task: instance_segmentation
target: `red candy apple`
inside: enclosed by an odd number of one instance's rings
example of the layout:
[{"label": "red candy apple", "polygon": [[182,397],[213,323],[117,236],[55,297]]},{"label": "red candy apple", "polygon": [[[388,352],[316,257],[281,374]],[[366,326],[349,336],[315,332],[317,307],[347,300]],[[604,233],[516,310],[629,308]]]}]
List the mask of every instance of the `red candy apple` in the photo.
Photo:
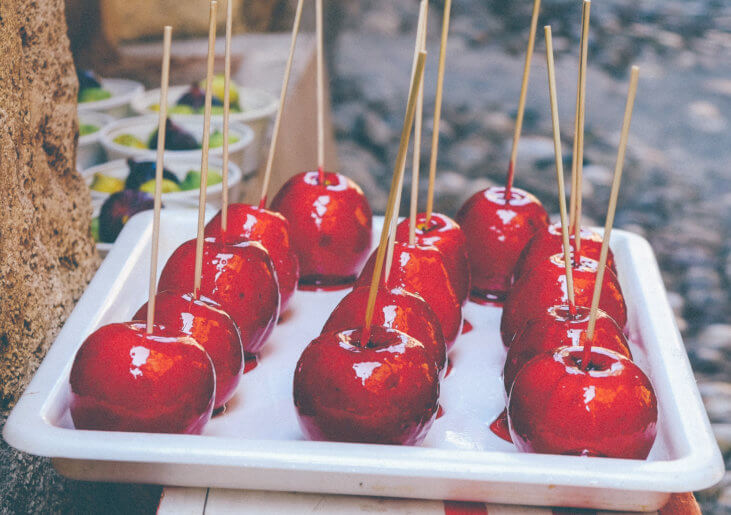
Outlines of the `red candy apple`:
[{"label": "red candy apple", "polygon": [[[518,260],[513,272],[513,280],[517,281],[524,271],[535,268],[552,255],[563,251],[563,244],[561,224],[551,224],[544,230],[538,231],[525,247]],[[602,236],[598,233],[582,226],[580,253],[581,255],[598,261],[600,256],[602,241]],[[607,265],[616,275],[616,267],[611,249],[608,249]],[[569,239],[572,256],[575,249],[574,242],[576,237],[572,231]]]},{"label": "red candy apple", "polygon": [[[516,375],[523,366],[535,356],[561,347],[583,345],[586,341],[586,332],[589,320],[590,308],[577,305],[575,315],[571,313],[568,305],[558,305],[550,308],[544,313],[526,323],[514,339],[508,349],[503,375],[505,389],[508,395]],[[594,346],[610,349],[630,359],[632,358],[627,341],[621,329],[611,317],[602,311],[598,310],[593,342]]]},{"label": "red candy apple", "polygon": [[[381,287],[377,294],[372,324],[400,331],[422,343],[443,376],[446,371],[447,349],[439,320],[423,298],[400,289],[387,290]],[[356,288],[343,298],[331,314],[322,330],[323,334],[363,327],[370,287]]]},{"label": "red candy apple", "polygon": [[311,287],[333,287],[350,285],[357,276],[371,249],[372,211],[361,189],[352,181],[343,175],[329,172],[323,172],[324,182],[320,183],[318,171],[298,173],[287,182],[272,200],[271,209],[280,213],[289,221],[292,246],[298,256],[300,267],[300,286]]},{"label": "red candy apple", "polygon": [[296,366],[293,388],[295,405],[301,429],[308,439],[350,442],[415,445],[423,441],[436,416],[439,396],[439,381],[437,367],[420,342],[396,330],[372,326],[368,343],[361,341],[361,329],[321,334],[305,348]]},{"label": "red candy apple", "polygon": [[221,217],[221,211],[206,225],[205,235],[216,238],[227,244],[235,244],[244,241],[257,241],[267,250],[272,260],[279,284],[281,303],[281,313],[285,310],[296,288],[299,276],[299,267],[296,254],[291,246],[289,222],[279,213],[246,204],[237,203],[228,205],[228,221],[226,234],[222,236]]},{"label": "red candy apple", "polygon": [[[213,409],[221,408],[234,394],[242,376],[244,360],[242,343],[238,328],[229,315],[220,309],[219,305],[210,299],[202,298],[196,301],[191,294],[166,291],[156,294],[154,320],[167,327],[192,337],[204,348],[209,355],[215,368],[216,382],[216,396]],[[134,316],[134,320],[146,321],[148,306],[146,302]]]},{"label": "red candy apple", "polygon": [[505,197],[505,187],[491,187],[473,195],[461,208],[457,216],[457,220],[466,236],[468,253],[471,269],[472,295],[480,299],[502,301],[509,291],[512,279],[513,269],[524,247],[535,233],[549,224],[547,213],[537,198],[521,189],[512,188],[509,201]]},{"label": "red candy apple", "polygon": [[[456,294],[461,303],[465,303],[469,295],[470,287],[470,270],[465,236],[460,227],[455,221],[445,215],[438,213],[433,213],[427,224],[426,214],[422,213],[416,216],[415,237],[416,243],[423,246],[435,246],[442,254],[445,266]],[[408,217],[397,226],[396,239],[400,241],[407,242],[409,238],[409,230],[410,222]]]},{"label": "red candy apple", "polygon": [[658,413],[656,397],[649,378],[626,357],[607,349],[593,347],[588,366],[582,367],[583,347],[565,347],[539,355],[524,366],[515,378],[508,404],[508,418],[512,439],[518,449],[525,452],[622,458],[646,459],[655,440]]},{"label": "red candy apple", "polygon": [[[527,272],[514,285],[504,303],[500,329],[503,343],[508,347],[515,336],[528,321],[546,313],[553,305],[568,304],[564,259],[564,253],[552,255],[542,265]],[[599,307],[624,329],[627,322],[627,310],[619,282],[611,270],[605,270]],[[580,265],[572,267],[574,284],[575,304],[581,306],[591,306],[598,262],[582,256]]]},{"label": "red candy apple", "polygon": [[86,338],[75,356],[70,375],[71,398],[70,411],[76,429],[140,432],[199,434],[211,416],[216,387],[213,363],[205,350],[192,338],[157,324],[153,325],[153,334],[146,334],[146,323],[131,322],[110,324],[100,328]]},{"label": "red candy apple", "polygon": [[[280,301],[278,284],[272,263],[267,252],[259,242],[243,242],[236,245],[226,245],[219,241],[206,238],[203,248],[203,262],[200,295],[214,300],[238,325],[245,353],[254,354],[259,351],[275,327],[279,314]],[[185,293],[193,291],[196,244],[196,240],[189,240],[176,249],[165,265],[160,278],[158,289]]]},{"label": "red candy apple", "polygon": [[[400,288],[423,298],[434,312],[439,320],[448,349],[452,346],[461,331],[463,321],[461,305],[452,286],[445,266],[440,251],[434,247],[429,247],[399,242],[395,242],[392,265],[389,277],[382,279],[388,289]],[[376,256],[375,252],[370,258],[356,282],[356,286],[369,286],[372,278]]]}]

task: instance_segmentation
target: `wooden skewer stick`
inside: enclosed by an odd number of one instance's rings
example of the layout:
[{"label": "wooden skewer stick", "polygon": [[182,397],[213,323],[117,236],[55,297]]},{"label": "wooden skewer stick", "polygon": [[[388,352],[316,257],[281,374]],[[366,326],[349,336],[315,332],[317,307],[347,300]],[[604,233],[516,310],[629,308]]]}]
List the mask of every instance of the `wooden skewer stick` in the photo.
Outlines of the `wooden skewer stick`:
[{"label": "wooden skewer stick", "polygon": [[592,298],[590,316],[587,328],[587,334],[582,362],[583,366],[588,366],[599,304],[610,241],[623,169],[623,165],[637,89],[639,73],[639,66],[632,66],[630,80],[619,145],[612,186],[606,218],[603,239],[595,281],[595,285]]},{"label": "wooden skewer stick", "polygon": [[[425,39],[426,24],[428,5],[428,0],[421,0],[416,35],[410,82],[413,81],[416,71],[416,66],[420,50],[426,51],[422,48],[422,31]],[[393,218],[389,232],[389,237],[385,262],[384,273],[385,283],[389,276],[392,264],[395,240],[396,228],[398,224],[398,211],[401,201],[403,182],[398,187],[398,191],[396,199],[397,213]],[[417,116],[419,107],[419,97],[417,97]],[[420,86],[423,89],[423,77]],[[409,90],[409,97],[413,91]]]},{"label": "wooden skewer stick", "polygon": [[579,92],[579,88],[577,85],[576,107],[575,111],[573,137],[572,152],[571,181],[571,188],[569,214],[569,225],[573,234],[575,224],[576,188],[576,160],[578,140],[579,107],[580,105]]},{"label": "wooden skewer stick", "polygon": [[224,86],[223,137],[223,153],[222,157],[223,161],[222,172],[222,217],[221,221],[222,231],[224,235],[227,229],[228,197],[228,177],[229,155],[229,129],[230,107],[231,46],[232,30],[232,16],[233,0],[227,0],[227,10],[225,40]]},{"label": "wooden skewer stick", "polygon": [[[423,118],[424,82],[423,77],[418,86],[418,93],[415,120],[415,124],[412,155],[412,177],[410,207],[409,240],[409,244],[415,244],[415,235],[418,200],[418,193],[421,157],[421,142]],[[420,30],[417,41],[419,51],[426,52],[426,45],[428,6],[428,1],[422,1],[422,15],[420,11]]]},{"label": "wooden skewer stick", "polygon": [[362,345],[367,345],[370,334],[370,329],[374,311],[376,299],[384,262],[391,224],[397,210],[396,200],[405,169],[406,155],[414,119],[417,99],[416,91],[423,74],[426,52],[420,52],[417,59],[416,70],[410,88],[410,93],[399,145],[390,192],[374,268],[369,293],[366,309],[363,336],[361,341]]},{"label": "wooden skewer stick", "polygon": [[573,232],[575,225],[577,189],[576,184],[577,164],[579,135],[578,137],[579,130],[581,103],[581,78],[583,57],[584,43],[583,35],[584,31],[584,22],[586,19],[586,10],[589,3],[585,2],[582,5],[582,13],[581,17],[582,23],[581,30],[582,38],[580,44],[580,56],[577,83],[573,137],[572,160],[571,191],[569,216],[571,229]]},{"label": "wooden skewer stick", "polygon": [[580,259],[581,241],[580,235],[581,227],[582,197],[583,165],[584,132],[585,116],[586,92],[586,78],[587,64],[589,23],[591,0],[584,0],[582,16],[581,54],[579,78],[579,94],[580,100],[578,118],[577,144],[576,146],[577,152],[575,156],[576,166],[576,174],[575,219],[574,229],[575,233],[575,256],[577,263]]},{"label": "wooden skewer stick", "polygon": [[549,89],[556,166],[559,194],[560,216],[561,220],[567,292],[570,313],[575,314],[575,301],[571,254],[569,239],[569,231],[567,218],[563,167],[559,119],[557,100],[551,26],[545,26],[546,51]]},{"label": "wooden skewer stick", "polygon": [[201,284],[204,235],[204,229],[208,172],[208,162],[210,139],[210,128],[212,97],[212,85],[214,68],[217,0],[212,0],[210,4],[209,17],[209,32],[205,97],[204,120],[202,143],[201,174],[201,180],[199,198],[198,226],[194,275],[194,287],[193,296],[197,299]]},{"label": "wooden skewer stick", "polygon": [[443,17],[437,80],[431,147],[428,190],[427,196],[426,219],[426,224],[428,225],[433,211],[434,191],[438,153],[439,138],[443,92],[443,85],[445,72],[446,52],[451,12],[451,0],[445,0]]},{"label": "wooden skewer stick", "polygon": [[324,185],[324,159],[324,103],[325,99],[324,90],[324,59],[323,20],[323,7],[322,0],[316,0],[316,50],[317,72],[317,150],[319,183]]},{"label": "wooden skewer stick", "polygon": [[280,95],[279,106],[275,119],[262,185],[262,189],[259,206],[263,210],[266,206],[274,158],[278,141],[281,123],[291,72],[302,13],[304,0],[298,0],[293,24],[289,55],[287,61]]},{"label": "wooden skewer stick", "polygon": [[509,202],[513,185],[517,155],[518,143],[521,135],[530,71],[530,66],[534,48],[538,17],[540,9],[540,0],[534,0],[528,43],[525,60],[518,109],[513,137],[511,154],[504,193],[506,203]]},{"label": "wooden skewer stick", "polygon": [[403,186],[403,174],[405,171],[406,164],[404,161],[404,171],[402,174],[402,181],[398,186],[398,190],[395,201],[396,211],[389,228],[389,232],[386,255],[384,266],[383,279],[384,284],[387,284],[392,265],[396,236],[396,231],[398,223]]},{"label": "wooden skewer stick", "polygon": [[172,26],[164,26],[163,55],[161,77],[159,118],[158,127],[157,154],[155,184],[153,224],[151,246],[150,277],[146,331],[148,335],[153,333],[156,293],[157,267],[159,246],[161,199],[164,162],[165,141],[167,112],[167,102],[169,78]]}]

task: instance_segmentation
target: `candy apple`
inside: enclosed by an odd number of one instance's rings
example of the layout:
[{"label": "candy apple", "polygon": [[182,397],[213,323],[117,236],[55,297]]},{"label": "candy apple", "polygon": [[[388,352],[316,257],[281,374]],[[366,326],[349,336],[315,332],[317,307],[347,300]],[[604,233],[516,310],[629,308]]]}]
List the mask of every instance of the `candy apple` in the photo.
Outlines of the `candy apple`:
[{"label": "candy apple", "polygon": [[[195,136],[190,132],[180,125],[174,122],[170,118],[166,118],[165,127],[165,150],[176,151],[187,151],[200,149],[201,147]],[[158,140],[158,129],[155,129],[148,139],[147,147],[156,151]]]},{"label": "candy apple", "polygon": [[204,88],[195,83],[190,86],[189,90],[184,93],[177,102],[177,105],[185,105],[190,106],[192,109],[197,110],[203,108],[205,103],[205,93]]},{"label": "candy apple", "polygon": [[87,337],[77,352],[70,373],[71,400],[69,409],[76,429],[140,432],[199,434],[212,415],[216,387],[213,363],[204,349],[191,337],[155,323],[152,334],[146,334],[146,324],[135,322],[110,324],[100,328]]},{"label": "candy apple", "polygon": [[300,426],[307,439],[350,442],[415,445],[423,441],[437,414],[439,391],[438,369],[421,342],[396,330],[372,326],[368,342],[361,341],[361,329],[321,334],[305,348],[296,366],[293,385],[294,401]]},{"label": "candy apple", "polygon": [[[564,253],[552,255],[541,265],[525,273],[513,286],[504,303],[500,328],[503,343],[508,347],[515,336],[528,321],[541,315],[554,305],[568,304],[565,272]],[[599,307],[623,329],[627,322],[627,310],[619,282],[613,272],[607,269],[604,275]],[[574,286],[575,304],[581,306],[591,306],[598,262],[583,256],[579,265],[572,267]]]},{"label": "candy apple", "polygon": [[247,204],[237,203],[228,205],[228,219],[226,235],[222,235],[221,220],[221,211],[206,225],[205,236],[216,238],[226,244],[235,244],[244,241],[257,241],[268,251],[273,263],[276,272],[280,290],[281,302],[281,311],[284,312],[295,290],[299,276],[299,266],[296,254],[291,246],[290,235],[290,227],[288,221],[279,213]]},{"label": "candy apple", "polygon": [[[274,328],[278,319],[280,302],[278,283],[271,259],[261,243],[249,241],[233,245],[227,245],[213,239],[206,238],[203,247],[201,286],[199,294],[215,301],[234,320],[240,331],[244,351],[250,354],[256,354],[264,344]],[[185,293],[193,291],[196,244],[196,240],[189,240],[178,247],[169,259],[162,271],[158,287],[159,291],[171,291]]]},{"label": "candy apple", "polygon": [[[126,178],[124,188],[128,190],[139,190],[145,184],[152,180],[155,180],[156,174],[156,162],[148,160],[138,160],[130,158],[127,161],[129,172]],[[175,173],[163,168],[163,179],[171,182],[180,187],[180,180]]]},{"label": "candy apple", "polygon": [[[432,213],[431,217],[427,223],[425,212],[417,215],[415,229],[415,243],[424,246],[435,246],[441,253],[451,282],[460,302],[464,304],[469,296],[470,286],[470,268],[467,253],[466,238],[459,225],[453,220],[445,215],[438,213]],[[396,236],[398,241],[408,242],[410,222],[408,218],[398,224]]]},{"label": "candy apple", "polygon": [[512,188],[509,199],[505,199],[505,187],[490,187],[473,195],[461,208],[456,219],[462,228],[467,240],[467,247],[471,270],[472,295],[478,299],[502,301],[508,293],[511,284],[513,269],[524,247],[535,233],[548,225],[549,221],[546,211],[538,199],[525,191],[517,188]]},{"label": "candy apple", "polygon": [[[429,246],[412,245],[402,242],[395,242],[392,265],[388,279],[383,280],[388,289],[400,288],[423,298],[434,312],[439,320],[448,349],[452,346],[461,331],[463,321],[461,304],[452,286],[440,252],[437,248]],[[372,278],[376,257],[375,251],[366,264],[361,274],[356,281],[356,286],[369,286]]]},{"label": "candy apple", "polygon": [[[192,337],[204,348],[209,355],[215,368],[216,382],[216,396],[213,409],[218,409],[233,397],[243,372],[244,359],[241,339],[238,328],[229,315],[221,309],[219,305],[210,299],[203,298],[195,299],[191,294],[167,291],[156,294],[154,320],[167,327]],[[146,302],[134,315],[133,320],[146,321],[148,306]]]},{"label": "candy apple", "polygon": [[87,89],[91,88],[102,89],[102,80],[94,71],[90,70],[77,70],[77,77],[79,84],[79,89]]},{"label": "candy apple", "polygon": [[[576,306],[574,315],[570,310],[568,305],[551,306],[547,311],[527,322],[513,340],[509,347],[504,367],[503,376],[506,393],[509,393],[516,375],[523,366],[534,357],[542,353],[566,346],[583,346],[586,342],[586,332],[589,321],[590,307]],[[598,310],[594,335],[592,345],[610,349],[630,359],[632,358],[626,338],[621,329],[613,319],[603,311]]]},{"label": "candy apple", "polygon": [[640,368],[627,358],[613,351],[597,347],[592,349],[589,362],[585,367],[582,363],[583,347],[565,347],[539,355],[525,365],[515,378],[508,404],[508,417],[511,436],[517,448],[524,452],[640,459],[647,458],[655,439],[658,413],[656,396],[650,381]]},{"label": "candy apple", "polygon": [[100,241],[110,243],[114,242],[121,231],[123,227],[130,218],[141,211],[150,210],[154,208],[154,199],[146,193],[140,191],[128,190],[122,190],[109,196],[102,205],[99,217],[99,233]]},{"label": "candy apple", "polygon": [[321,182],[317,171],[298,173],[287,182],[272,200],[271,209],[280,213],[289,221],[293,248],[298,256],[300,268],[299,286],[312,288],[323,287],[344,287],[352,284],[368,256],[371,247],[372,213],[368,202],[361,189],[351,180],[339,173],[323,172],[324,181]]},{"label": "candy apple", "polygon": [[[439,319],[425,301],[419,296],[397,288],[390,290],[381,287],[377,294],[372,324],[400,331],[421,342],[438,367],[441,377],[446,372],[447,350]],[[356,288],[343,298],[331,314],[322,330],[322,334],[363,327],[370,287],[363,286]]]},{"label": "candy apple", "polygon": [[[528,243],[519,257],[513,272],[513,281],[518,280],[524,271],[530,270],[541,264],[544,260],[557,253],[563,252],[563,246],[562,233],[560,224],[551,224],[544,230],[538,231]],[[582,226],[581,231],[581,239],[580,254],[595,260],[599,260],[603,240],[600,234]],[[616,275],[616,267],[611,249],[609,249],[607,259],[607,265]],[[572,231],[569,237],[569,242],[572,256],[575,250],[574,242],[575,236]]]}]

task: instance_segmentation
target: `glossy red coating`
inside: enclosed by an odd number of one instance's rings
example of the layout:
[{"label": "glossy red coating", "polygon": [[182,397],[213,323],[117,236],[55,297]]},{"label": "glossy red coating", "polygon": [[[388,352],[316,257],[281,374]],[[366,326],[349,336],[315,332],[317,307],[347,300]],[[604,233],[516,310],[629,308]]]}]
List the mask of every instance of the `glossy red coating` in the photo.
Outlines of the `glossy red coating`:
[{"label": "glossy red coating", "polygon": [[[434,312],[439,320],[448,349],[453,345],[461,331],[463,321],[461,305],[451,284],[440,251],[434,247],[428,247],[395,241],[392,266],[386,285],[389,289],[400,288],[417,295],[423,298]],[[370,258],[356,282],[356,286],[369,286],[375,265],[376,252]]]},{"label": "glossy red coating", "polygon": [[[203,262],[200,294],[217,302],[231,317],[238,326],[245,352],[254,354],[260,350],[276,325],[279,315],[280,298],[278,285],[272,262],[267,252],[260,243],[251,241],[240,243],[236,245],[226,245],[213,239],[206,238],[203,247]],[[158,287],[159,292],[167,290],[185,293],[193,291],[196,244],[196,240],[189,240],[177,248],[167,262],[161,274]]]},{"label": "glossy red coating", "polygon": [[262,244],[269,254],[275,269],[279,285],[281,302],[280,312],[284,312],[296,288],[299,277],[299,265],[296,253],[291,245],[289,221],[279,213],[247,204],[235,203],[228,206],[228,219],[226,235],[222,235],[221,220],[221,212],[217,213],[208,223],[205,228],[205,236],[219,239],[226,244],[235,244],[245,241],[256,241]]},{"label": "glossy red coating", "polygon": [[[524,274],[511,290],[504,304],[500,328],[503,343],[508,347],[515,336],[527,322],[547,312],[551,307],[568,303],[564,261],[563,253],[553,255],[541,265]],[[623,330],[627,322],[627,310],[619,282],[611,270],[605,270],[599,307],[614,320]],[[590,306],[592,298],[598,262],[590,258],[582,257],[580,266],[572,267],[574,284],[575,302],[577,306]]]},{"label": "glossy red coating", "polygon": [[300,426],[305,436],[312,440],[412,445],[421,444],[434,420],[438,409],[439,387],[438,370],[422,344],[409,336],[396,330],[372,326],[368,344],[362,347],[361,330],[351,330],[320,335],[305,348],[296,366],[293,388],[295,405]]},{"label": "glossy red coating", "polygon": [[[563,238],[560,224],[551,224],[544,230],[539,230],[528,243],[521,254],[513,271],[513,282],[519,279],[524,270],[530,270],[538,266],[553,254],[563,252]],[[602,243],[602,236],[598,233],[582,226],[581,233],[581,255],[599,261]],[[607,266],[616,274],[616,267],[614,257],[610,247],[607,258]],[[575,236],[571,233],[569,239],[570,249],[573,256]]]},{"label": "glossy red coating", "polygon": [[[577,306],[575,315],[571,314],[568,305],[560,305],[551,307],[544,313],[526,323],[509,346],[503,373],[505,389],[508,394],[518,371],[535,356],[564,346],[583,346],[586,341],[586,330],[588,326],[590,311],[589,307]],[[592,345],[612,350],[630,359],[632,357],[627,341],[621,329],[613,319],[602,310],[598,310],[594,335]]]},{"label": "glossy red coating", "polygon": [[351,180],[340,174],[324,171],[325,184],[320,183],[317,171],[298,173],[286,183],[272,200],[271,209],[281,213],[290,223],[292,245],[298,257],[300,266],[300,285],[321,286],[350,285],[358,275],[371,249],[372,211],[362,190]]},{"label": "glossy red coating", "polygon": [[[215,367],[216,379],[216,396],[213,409],[221,408],[234,394],[242,376],[244,360],[242,343],[238,328],[231,317],[221,309],[215,301],[202,297],[197,301],[192,295],[187,293],[164,291],[156,294],[154,321],[179,332],[193,337],[208,353]],[[134,315],[133,320],[146,322],[148,306],[146,302]]]},{"label": "glossy red coating", "polygon": [[511,287],[513,269],[524,247],[536,232],[547,226],[549,222],[547,212],[536,197],[521,189],[512,188],[509,203],[505,198],[505,187],[490,187],[473,195],[461,208],[456,219],[466,236],[468,253],[471,269],[472,295],[493,300],[503,300]]},{"label": "glossy red coating", "polygon": [[511,436],[517,448],[523,452],[642,459],[647,457],[655,440],[658,411],[656,397],[650,381],[640,368],[627,358],[607,349],[599,348],[592,349],[590,366],[586,372],[580,366],[583,347],[565,347],[555,351],[542,354],[530,361],[517,375],[511,393],[508,406],[508,416]]},{"label": "glossy red coating", "polygon": [[70,373],[71,400],[69,409],[76,429],[136,432],[199,434],[212,415],[216,384],[213,365],[207,353],[194,339],[158,324],[153,325],[153,334],[146,334],[146,324],[135,322],[107,324],[87,337],[77,352]]},{"label": "glossy red coating", "polygon": [[[442,379],[446,372],[447,348],[438,318],[425,301],[419,296],[400,289],[388,290],[380,287],[377,296],[372,324],[398,330],[421,342],[438,367]],[[370,289],[367,285],[356,288],[343,298],[333,311],[322,329],[321,334],[360,328],[364,325],[365,312]]]},{"label": "glossy red coating", "polygon": [[[445,265],[457,297],[463,305],[469,297],[470,287],[470,269],[467,254],[467,247],[466,238],[460,227],[455,221],[443,214],[433,213],[427,225],[426,213],[419,213],[416,218],[415,242],[419,245],[436,247],[442,254]],[[396,237],[397,241],[408,242],[409,238],[410,219],[406,218],[397,227]]]}]

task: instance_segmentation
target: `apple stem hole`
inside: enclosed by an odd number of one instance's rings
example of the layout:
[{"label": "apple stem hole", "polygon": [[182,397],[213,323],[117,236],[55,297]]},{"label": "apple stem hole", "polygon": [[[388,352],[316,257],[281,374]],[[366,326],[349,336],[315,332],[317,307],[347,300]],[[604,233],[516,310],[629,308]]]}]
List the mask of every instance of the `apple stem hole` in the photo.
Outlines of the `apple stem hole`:
[{"label": "apple stem hole", "polygon": [[580,370],[585,372],[598,371],[604,371],[607,367],[602,363],[598,363],[592,360],[590,356],[586,357],[584,354],[580,357],[576,356],[572,356],[571,360],[576,367]]}]

